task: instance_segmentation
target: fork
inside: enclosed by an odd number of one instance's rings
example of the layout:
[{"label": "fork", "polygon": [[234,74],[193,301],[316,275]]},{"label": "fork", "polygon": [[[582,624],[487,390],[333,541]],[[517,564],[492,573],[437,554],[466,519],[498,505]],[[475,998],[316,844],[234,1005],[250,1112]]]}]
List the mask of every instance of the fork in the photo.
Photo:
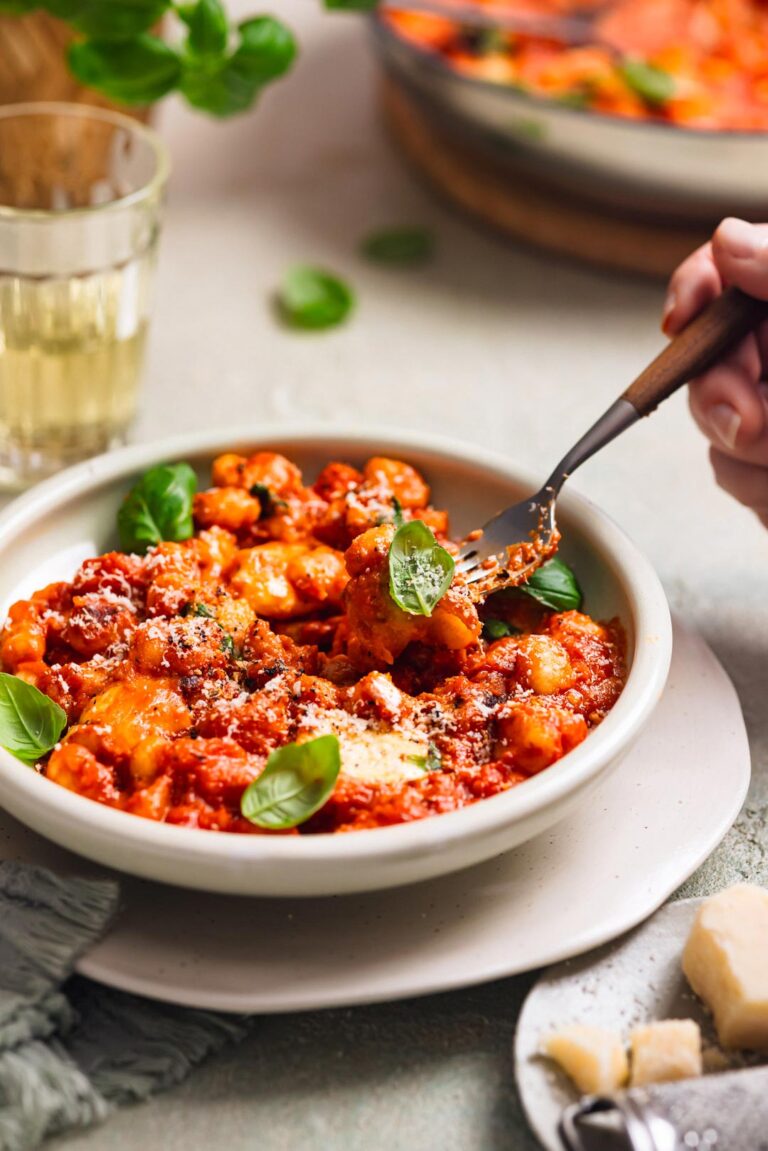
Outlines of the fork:
[{"label": "fork", "polygon": [[728,288],[689,324],[630,385],[562,459],[539,492],[493,516],[479,532],[473,532],[466,539],[457,557],[456,572],[476,603],[499,589],[523,583],[556,550],[559,537],[555,515],[557,498],[566,480],[577,468],[641,418],[650,414],[684,384],[713,366],[730,349],[768,317],[768,302],[751,298],[735,288]]}]

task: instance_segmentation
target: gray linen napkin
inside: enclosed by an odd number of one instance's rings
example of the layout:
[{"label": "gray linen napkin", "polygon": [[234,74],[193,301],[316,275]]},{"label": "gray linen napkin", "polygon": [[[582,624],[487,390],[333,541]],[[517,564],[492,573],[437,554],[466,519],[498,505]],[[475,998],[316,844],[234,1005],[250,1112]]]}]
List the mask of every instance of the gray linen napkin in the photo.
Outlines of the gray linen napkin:
[{"label": "gray linen napkin", "polygon": [[0,1151],[31,1151],[48,1135],[102,1121],[114,1107],[139,1100],[182,1080],[195,1065],[229,1041],[241,1039],[249,1029],[246,1019],[161,1004],[112,990],[71,975],[75,961],[106,930],[118,907],[119,889],[114,881],[59,877],[43,869],[8,861],[0,863]]}]

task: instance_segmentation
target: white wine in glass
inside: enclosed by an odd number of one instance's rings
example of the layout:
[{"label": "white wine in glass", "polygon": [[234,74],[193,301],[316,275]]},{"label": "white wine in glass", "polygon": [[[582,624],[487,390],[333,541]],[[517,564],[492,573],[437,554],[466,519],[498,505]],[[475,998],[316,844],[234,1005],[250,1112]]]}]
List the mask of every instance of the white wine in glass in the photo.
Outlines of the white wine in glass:
[{"label": "white wine in glass", "polygon": [[164,151],[152,132],[124,116],[81,106],[35,104],[0,108],[0,487],[19,488],[123,441],[136,411],[151,300],[151,286],[167,167]]}]

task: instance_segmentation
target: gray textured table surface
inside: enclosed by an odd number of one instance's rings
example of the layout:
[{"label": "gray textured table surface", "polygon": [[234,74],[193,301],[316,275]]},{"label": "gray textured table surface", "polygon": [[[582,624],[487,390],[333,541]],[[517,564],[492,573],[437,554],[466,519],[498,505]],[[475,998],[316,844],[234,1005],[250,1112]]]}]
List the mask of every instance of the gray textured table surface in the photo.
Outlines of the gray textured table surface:
[{"label": "gray textured table surface", "polygon": [[[659,348],[660,288],[579,271],[502,245],[438,207],[404,169],[386,141],[375,112],[375,79],[362,28],[354,17],[323,15],[311,0],[280,0],[278,7],[302,37],[302,58],[293,76],[267,94],[255,115],[218,125],[170,105],[161,121],[174,153],[176,170],[162,254],[145,402],[137,433],[142,438],[219,424],[300,419],[324,425],[356,421],[370,428],[401,425],[449,433],[508,453],[540,475]],[[217,1058],[171,1094],[117,1116],[103,1129],[55,1143],[69,1151],[147,1151],[330,1149],[334,1151],[527,1151],[531,1146],[512,1083],[510,1047],[517,1011],[530,979],[518,978],[469,991],[377,1007],[265,1019],[248,1043]],[[754,784],[746,810],[724,844],[686,887],[686,893],[704,892],[745,876],[768,884],[768,533],[713,487],[704,447],[679,397],[584,470],[577,485],[618,519],[657,565],[673,604],[706,635],[738,686],[749,726],[754,758]],[[345,329],[322,335],[295,335],[276,326],[269,297],[284,268],[296,261],[324,262],[348,276],[360,294],[357,314]],[[372,228],[398,222],[431,224],[439,236],[439,256],[428,269],[390,273],[364,265],[354,253],[359,237]]]}]

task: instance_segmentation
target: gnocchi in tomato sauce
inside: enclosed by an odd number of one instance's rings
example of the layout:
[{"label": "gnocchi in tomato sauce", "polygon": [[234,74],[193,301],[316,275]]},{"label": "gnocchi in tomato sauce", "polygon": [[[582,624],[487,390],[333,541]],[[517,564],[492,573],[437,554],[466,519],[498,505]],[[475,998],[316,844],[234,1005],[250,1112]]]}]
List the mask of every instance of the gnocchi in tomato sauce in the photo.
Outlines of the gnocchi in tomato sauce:
[{"label": "gnocchi in tomato sauce", "polygon": [[[457,574],[430,613],[403,610],[392,590],[388,556],[398,527],[419,519],[434,536],[435,545],[455,555],[446,512],[431,506],[427,480],[407,462],[373,457],[360,469],[343,462],[330,462],[309,485],[290,459],[262,450],[247,458],[229,453],[214,460],[211,488],[193,495],[194,534],[178,542],[159,542],[141,555],[113,551],[84,562],[70,582],[55,582],[12,606],[0,637],[1,668],[35,687],[67,712],[68,729],[39,768],[51,781],[100,803],[156,821],[211,830],[252,834],[313,834],[381,827],[448,812],[523,784],[577,746],[616,703],[625,679],[624,639],[618,622],[599,623],[579,610],[555,611],[520,591],[500,593],[478,609]],[[241,799],[277,750],[330,734],[337,737],[341,766],[329,798],[299,826],[269,831],[241,814]]]}]

